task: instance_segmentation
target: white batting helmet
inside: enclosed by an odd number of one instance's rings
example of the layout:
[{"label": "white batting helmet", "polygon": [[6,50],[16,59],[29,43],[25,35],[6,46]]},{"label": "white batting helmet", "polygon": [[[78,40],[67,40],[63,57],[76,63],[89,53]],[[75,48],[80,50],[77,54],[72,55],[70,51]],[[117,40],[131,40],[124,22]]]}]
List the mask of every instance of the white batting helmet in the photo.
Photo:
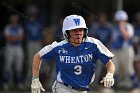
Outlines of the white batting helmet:
[{"label": "white batting helmet", "polygon": [[[69,30],[80,28],[84,28],[87,29],[87,27],[85,21],[83,17],[78,15],[70,15],[68,16],[64,19],[63,24],[62,30],[64,38],[66,39],[67,38],[67,34],[66,31]],[[87,30],[86,33],[87,35]]]},{"label": "white batting helmet", "polygon": [[115,20],[118,21],[127,21],[128,20],[128,16],[126,12],[122,10],[120,10],[116,12],[115,15]]}]

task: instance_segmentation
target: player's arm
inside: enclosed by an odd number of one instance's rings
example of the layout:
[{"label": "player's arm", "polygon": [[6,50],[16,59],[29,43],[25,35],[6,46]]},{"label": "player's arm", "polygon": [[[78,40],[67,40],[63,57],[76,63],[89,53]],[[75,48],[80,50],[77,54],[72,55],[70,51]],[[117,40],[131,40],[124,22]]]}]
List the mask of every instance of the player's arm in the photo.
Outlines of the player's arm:
[{"label": "player's arm", "polygon": [[32,69],[32,82],[31,87],[32,93],[40,93],[40,90],[45,91],[45,90],[42,86],[39,80],[39,73],[41,62],[41,58],[39,54],[40,53],[36,53],[34,56],[33,60]]},{"label": "player's arm", "polygon": [[119,23],[120,31],[122,34],[124,38],[124,39],[129,40],[127,39],[131,38],[131,36],[128,30],[127,32],[126,29],[127,31],[126,26],[126,22],[122,21],[120,22]]},{"label": "player's arm", "polygon": [[106,75],[100,83],[104,83],[104,87],[110,87],[114,85],[114,80],[113,76],[115,71],[115,66],[111,60],[110,58],[114,57],[114,56],[101,42],[101,41],[95,39],[95,41],[94,41],[97,45],[97,53],[98,59],[99,57],[101,61],[105,64],[106,64],[107,70],[107,74]]},{"label": "player's arm", "polygon": [[36,53],[34,56],[33,60],[32,69],[32,78],[38,78],[39,77],[39,73],[41,62],[41,58],[39,54],[40,53]]},{"label": "player's arm", "polygon": [[113,76],[115,71],[115,66],[113,62],[112,63],[111,59],[107,62],[106,66],[107,70],[107,74],[106,75],[101,82],[102,83],[104,83],[104,87],[110,87],[114,85],[114,80]]},{"label": "player's arm", "polygon": [[115,66],[111,59],[107,62],[106,67],[107,69],[107,73],[112,73],[114,75],[115,70]]}]

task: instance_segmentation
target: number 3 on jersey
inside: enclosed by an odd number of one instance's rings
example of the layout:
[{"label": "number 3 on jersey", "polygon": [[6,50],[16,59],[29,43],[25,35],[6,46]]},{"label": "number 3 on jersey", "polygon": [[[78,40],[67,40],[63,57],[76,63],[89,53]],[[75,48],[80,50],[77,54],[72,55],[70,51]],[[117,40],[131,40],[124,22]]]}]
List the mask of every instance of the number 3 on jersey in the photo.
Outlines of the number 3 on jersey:
[{"label": "number 3 on jersey", "polygon": [[80,75],[82,72],[82,67],[79,65],[77,65],[73,68],[77,71],[73,72],[77,75]]}]

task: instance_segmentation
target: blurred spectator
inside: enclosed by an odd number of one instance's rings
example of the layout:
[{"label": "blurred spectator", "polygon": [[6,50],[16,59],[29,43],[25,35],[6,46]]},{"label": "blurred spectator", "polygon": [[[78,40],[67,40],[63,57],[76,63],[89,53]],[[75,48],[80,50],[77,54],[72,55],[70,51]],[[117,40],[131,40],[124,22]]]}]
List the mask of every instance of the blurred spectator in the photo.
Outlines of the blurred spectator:
[{"label": "blurred spectator", "polygon": [[[93,23],[95,24],[91,25],[95,27],[92,27],[92,31],[94,31],[91,36],[93,36],[98,39],[109,49],[111,48],[111,41],[112,29],[112,25],[108,22],[107,17],[108,16],[104,13],[100,13],[99,16],[99,22]],[[96,76],[95,83],[97,83],[98,86],[100,79],[103,79],[101,78],[99,77],[103,77],[104,73],[107,73],[105,72],[106,70],[103,63],[100,61],[98,61],[97,64]]]},{"label": "blurred spectator", "polygon": [[56,39],[56,41],[60,42],[60,41],[64,40],[63,36],[62,29],[63,18],[61,18],[57,25],[55,33]]},{"label": "blurred spectator", "polygon": [[88,29],[88,36],[95,37],[94,35],[95,31],[96,19],[97,18],[96,15],[92,14],[89,13],[86,17],[86,21]]},{"label": "blurred spectator", "polygon": [[[7,90],[10,88],[8,87],[12,87],[13,83],[13,79],[14,75],[13,77],[14,74],[16,78],[16,83],[20,89],[23,89],[22,80],[22,70],[24,55],[22,46],[23,36],[23,30],[22,26],[18,23],[19,19],[19,16],[15,14],[16,15],[11,15],[9,19],[9,23],[5,28],[4,33],[6,41],[6,45],[4,54],[5,64],[4,62],[3,78],[4,79],[3,86],[4,89]],[[12,72],[16,72],[16,74],[15,74]],[[14,69],[13,67],[14,65]]]},{"label": "blurred spectator", "polygon": [[[40,79],[43,79],[41,81],[43,85],[47,90],[51,90],[52,85],[54,82],[56,78],[55,74],[56,72],[54,68],[55,68],[55,62],[53,60],[49,60],[46,62],[42,62],[41,68],[41,70],[42,68],[41,73],[44,73],[45,76],[41,76]],[[45,28],[43,33],[44,41],[45,46],[51,43],[56,40],[56,41],[60,40],[55,38],[57,38],[56,33],[57,28],[56,25],[52,25],[50,26]],[[44,69],[45,70],[42,69],[43,67]]]},{"label": "blurred spectator", "polygon": [[117,77],[116,83],[117,85],[117,87],[126,88],[132,88],[134,73],[135,75],[133,63],[134,59],[134,51],[132,45],[132,39],[134,34],[134,30],[132,25],[131,24],[127,22],[128,18],[128,16],[126,12],[122,10],[120,10],[115,13],[115,19],[116,23],[113,30],[112,39],[112,46],[113,50],[112,52],[114,53],[115,57],[114,56],[113,61],[116,67],[116,73],[115,73]]},{"label": "blurred spectator", "polygon": [[137,14],[136,12],[135,19],[133,26],[134,24],[134,34],[133,45],[135,52],[134,66],[135,68],[137,78],[136,76],[135,81],[136,82],[135,85],[135,87],[140,87],[140,12],[138,12]]},{"label": "blurred spectator", "polygon": [[112,33],[112,28],[113,28],[112,24],[108,22],[107,17],[108,16],[104,13],[100,13],[99,16],[99,23],[96,23],[95,28],[95,30],[94,37],[100,40],[101,40],[101,41],[106,47],[110,49],[111,47],[111,39],[112,35],[111,37]]},{"label": "blurred spectator", "polygon": [[30,87],[31,79],[32,72],[31,71],[32,67],[31,69],[32,61],[33,57],[35,53],[39,51],[41,48],[42,38],[43,40],[42,36],[42,33],[44,26],[43,22],[40,17],[39,13],[39,9],[36,7],[38,6],[32,5],[28,7],[26,12],[29,17],[29,20],[26,20],[24,25],[26,34],[27,44],[26,43],[27,47],[27,60],[28,58],[27,63],[27,67],[28,71],[27,72],[26,83],[27,87]]}]

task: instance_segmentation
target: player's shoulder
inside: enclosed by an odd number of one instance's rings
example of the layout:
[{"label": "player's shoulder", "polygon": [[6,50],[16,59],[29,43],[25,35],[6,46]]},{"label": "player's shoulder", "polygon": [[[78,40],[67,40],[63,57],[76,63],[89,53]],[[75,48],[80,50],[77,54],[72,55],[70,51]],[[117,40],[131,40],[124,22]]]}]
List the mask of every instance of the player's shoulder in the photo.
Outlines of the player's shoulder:
[{"label": "player's shoulder", "polygon": [[68,43],[66,42],[68,41],[64,40],[60,42],[58,42],[54,41],[54,42],[48,45],[47,45],[39,51],[39,52],[41,56],[49,52],[50,51],[54,50],[55,49],[60,46],[63,46],[61,45]]},{"label": "player's shoulder", "polygon": [[85,41],[85,42],[94,43],[92,44],[97,44],[101,42],[101,41],[95,38],[91,37],[87,37]]},{"label": "player's shoulder", "polygon": [[56,47],[61,46],[69,42],[66,40],[64,40],[60,42],[55,41],[51,44],[49,45],[52,46],[53,48]]}]

